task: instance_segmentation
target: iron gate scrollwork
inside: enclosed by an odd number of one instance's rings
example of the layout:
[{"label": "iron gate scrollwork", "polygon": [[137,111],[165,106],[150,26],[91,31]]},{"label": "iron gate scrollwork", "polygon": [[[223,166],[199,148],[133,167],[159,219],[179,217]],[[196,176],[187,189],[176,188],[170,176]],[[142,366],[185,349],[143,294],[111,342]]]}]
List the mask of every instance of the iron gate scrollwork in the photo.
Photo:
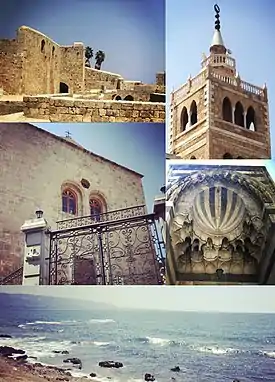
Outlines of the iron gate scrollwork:
[{"label": "iron gate scrollwork", "polygon": [[145,206],[134,207],[118,210],[94,216],[88,216],[65,220],[58,223],[58,230],[50,232],[49,279],[49,284],[100,285],[149,285],[163,284],[165,270],[163,249],[155,223],[154,214],[145,214]]}]

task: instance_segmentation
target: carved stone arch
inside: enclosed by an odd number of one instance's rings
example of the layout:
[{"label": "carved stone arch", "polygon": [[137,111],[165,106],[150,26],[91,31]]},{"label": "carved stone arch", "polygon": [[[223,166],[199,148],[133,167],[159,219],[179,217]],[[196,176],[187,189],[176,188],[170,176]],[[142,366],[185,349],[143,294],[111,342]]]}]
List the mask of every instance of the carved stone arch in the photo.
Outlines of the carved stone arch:
[{"label": "carved stone arch", "polygon": [[197,123],[198,122],[198,118],[197,105],[195,101],[196,100],[193,100],[190,107],[190,124],[191,126]]},{"label": "carved stone arch", "polygon": [[[183,183],[181,179],[177,182],[178,184],[177,191],[173,193],[173,202],[174,206],[176,206],[180,197],[189,189],[193,189],[192,190],[193,199],[197,193],[201,190],[209,188],[213,184],[218,181],[222,185],[230,189],[234,190],[238,189],[239,192],[248,193],[254,195],[254,199],[258,200],[260,211],[263,207],[263,203],[272,203],[272,197],[266,189],[259,184],[255,180],[246,178],[236,173],[216,171],[214,171],[210,174],[205,176],[201,176],[200,172],[194,174],[185,178]],[[192,205],[192,201],[189,201],[190,205]]]},{"label": "carved stone arch", "polygon": [[106,213],[108,210],[107,199],[104,193],[98,190],[92,190],[89,194],[89,202],[93,199],[97,200],[100,204],[102,207],[102,213]]},{"label": "carved stone arch", "polygon": [[247,129],[251,130],[252,131],[256,131],[256,120],[255,111],[253,107],[251,106],[249,106],[247,110],[246,119],[246,125]]},{"label": "carved stone arch", "polygon": [[233,156],[229,153],[228,152],[223,155],[223,159],[233,159]]},{"label": "carved stone arch", "polygon": [[223,120],[227,121],[232,123],[232,105],[230,99],[227,97],[225,97],[223,101],[222,108],[222,112]]},{"label": "carved stone arch", "polygon": [[61,206],[60,211],[63,212],[62,205],[62,196],[64,191],[66,190],[70,190],[76,195],[77,201],[77,211],[76,215],[79,216],[83,216],[84,212],[83,206],[84,207],[83,203],[84,197],[83,193],[80,187],[77,182],[69,180],[67,180],[63,182],[61,186],[61,195],[60,200]]},{"label": "carved stone arch", "polygon": [[234,123],[239,126],[244,127],[244,109],[242,103],[238,101],[235,106],[234,119]]},{"label": "carved stone arch", "polygon": [[188,122],[188,115],[187,108],[184,106],[182,110],[180,120],[181,132],[186,130]]},{"label": "carved stone arch", "polygon": [[134,99],[132,95],[128,95],[123,99],[126,101],[134,101]]}]

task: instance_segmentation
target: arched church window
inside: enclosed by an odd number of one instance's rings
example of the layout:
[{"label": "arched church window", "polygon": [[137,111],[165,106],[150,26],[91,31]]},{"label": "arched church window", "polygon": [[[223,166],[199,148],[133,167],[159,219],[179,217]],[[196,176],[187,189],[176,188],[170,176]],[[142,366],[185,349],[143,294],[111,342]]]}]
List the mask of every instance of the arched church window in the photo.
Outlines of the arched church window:
[{"label": "arched church window", "polygon": [[45,42],[44,38],[41,42],[41,53],[44,53],[45,51]]},{"label": "arched church window", "polygon": [[195,156],[191,156],[190,160],[191,159],[196,159],[196,157]]},{"label": "arched church window", "polygon": [[98,222],[100,219],[100,214],[102,214],[103,210],[101,202],[97,199],[91,198],[90,201],[90,213],[91,217],[95,218]]},{"label": "arched church window", "polygon": [[191,125],[192,125],[196,124],[198,120],[197,115],[197,105],[195,101],[193,100],[191,104],[190,111],[190,119]]},{"label": "arched church window", "polygon": [[133,101],[134,100],[133,96],[129,95],[125,97],[124,100],[127,101]]},{"label": "arched church window", "polygon": [[256,130],[255,121],[255,112],[253,108],[253,107],[250,106],[247,111],[246,118],[246,125],[247,129],[254,131]]},{"label": "arched church window", "polygon": [[234,123],[239,126],[244,127],[244,110],[242,104],[239,102],[237,102],[235,108],[234,119]]},{"label": "arched church window", "polygon": [[73,191],[69,189],[65,189],[62,193],[62,211],[69,214],[76,215],[77,213],[77,196]]},{"label": "arched church window", "polygon": [[183,107],[181,114],[181,131],[185,131],[186,129],[186,127],[188,123],[188,113],[186,107]]},{"label": "arched church window", "polygon": [[227,121],[232,123],[232,106],[230,101],[228,97],[225,97],[223,101],[222,110],[223,120]]},{"label": "arched church window", "polygon": [[233,157],[230,153],[226,153],[223,155],[223,159],[233,159]]}]

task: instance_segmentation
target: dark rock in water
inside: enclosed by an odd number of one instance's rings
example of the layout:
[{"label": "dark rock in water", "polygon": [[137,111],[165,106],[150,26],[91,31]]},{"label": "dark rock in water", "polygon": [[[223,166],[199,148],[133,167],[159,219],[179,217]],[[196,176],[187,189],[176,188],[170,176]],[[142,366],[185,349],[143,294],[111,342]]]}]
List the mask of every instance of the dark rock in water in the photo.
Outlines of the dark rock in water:
[{"label": "dark rock in water", "polygon": [[175,366],[175,367],[171,369],[171,371],[176,372],[180,372],[181,370],[179,366]]},{"label": "dark rock in water", "polygon": [[144,379],[146,382],[150,382],[155,381],[155,378],[152,374],[146,373],[144,377]]},{"label": "dark rock in water", "polygon": [[26,361],[28,357],[26,354],[24,355],[22,355],[15,358],[17,362],[18,361]]},{"label": "dark rock in water", "polygon": [[107,361],[101,361],[103,362],[99,362],[99,366],[101,367],[110,368],[119,368],[123,367],[123,364],[121,362]]},{"label": "dark rock in water", "polygon": [[78,358],[69,358],[62,361],[65,363],[80,364],[82,363],[80,359]]},{"label": "dark rock in water", "polygon": [[74,365],[78,366],[78,370],[79,368],[81,371],[82,367],[82,363],[80,359],[78,358],[69,358],[62,361],[65,363],[72,363]]},{"label": "dark rock in water", "polygon": [[1,346],[0,349],[0,355],[6,357],[13,356],[15,354],[25,354],[25,351],[24,351],[20,349],[16,349],[12,347],[6,346]]},{"label": "dark rock in water", "polygon": [[96,373],[92,373],[91,372],[90,377],[96,377],[97,376]]},{"label": "dark rock in water", "polygon": [[13,337],[10,335],[0,334],[0,338],[7,338],[11,339]]},{"label": "dark rock in water", "polygon": [[58,354],[62,354],[64,355],[67,354],[65,355],[69,354],[69,351],[65,350],[66,351],[61,351],[53,350],[53,353]]}]

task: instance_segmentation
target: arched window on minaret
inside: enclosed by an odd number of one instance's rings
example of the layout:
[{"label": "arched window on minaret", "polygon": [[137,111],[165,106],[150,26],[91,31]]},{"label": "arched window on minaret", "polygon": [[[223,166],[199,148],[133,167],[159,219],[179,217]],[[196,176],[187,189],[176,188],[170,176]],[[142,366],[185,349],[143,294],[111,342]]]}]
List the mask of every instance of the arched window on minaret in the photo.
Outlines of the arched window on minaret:
[{"label": "arched window on minaret", "polygon": [[233,159],[232,155],[230,153],[226,153],[223,155],[223,159]]},{"label": "arched window on minaret", "polygon": [[235,107],[234,118],[234,123],[239,126],[244,127],[244,109],[241,103],[239,102],[237,102]]},{"label": "arched window on minaret", "polygon": [[190,111],[190,124],[192,125],[196,124],[198,120],[197,115],[197,105],[195,101],[193,100],[191,104]]},{"label": "arched window on minaret", "polygon": [[253,108],[253,107],[250,106],[247,111],[246,118],[246,125],[247,129],[252,130],[250,131],[254,131],[256,130],[255,119],[255,112]]},{"label": "arched window on minaret", "polygon": [[225,97],[223,101],[222,109],[223,119],[224,120],[232,123],[232,106],[230,101],[228,97]]},{"label": "arched window on minaret", "polygon": [[188,113],[186,107],[183,107],[181,114],[181,131],[185,131],[186,129],[186,128],[188,121]]}]

